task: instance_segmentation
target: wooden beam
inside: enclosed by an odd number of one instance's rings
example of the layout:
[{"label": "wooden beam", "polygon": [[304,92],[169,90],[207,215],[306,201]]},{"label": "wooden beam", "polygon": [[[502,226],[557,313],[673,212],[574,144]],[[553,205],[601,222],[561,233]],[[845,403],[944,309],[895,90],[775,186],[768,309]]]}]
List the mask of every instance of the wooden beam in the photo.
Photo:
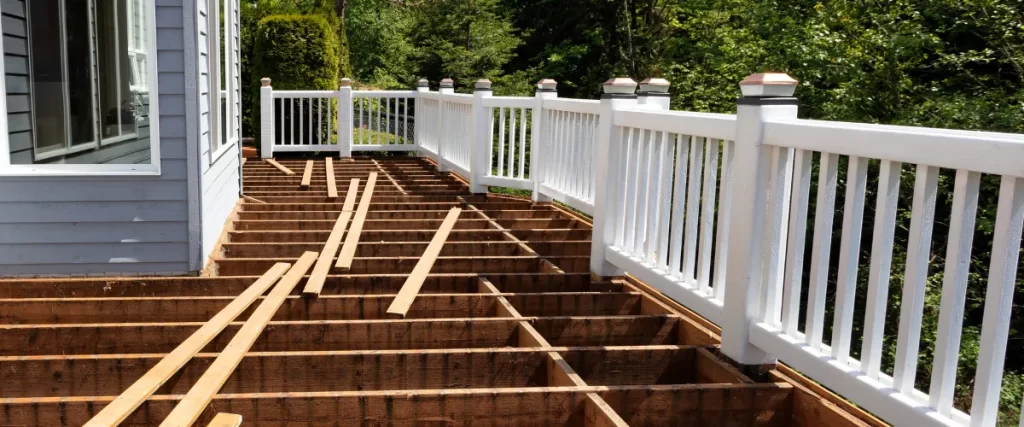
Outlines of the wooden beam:
[{"label": "wooden beam", "polygon": [[267,203],[263,201],[247,195],[242,195],[243,199],[254,203],[262,204],[266,204]]},{"label": "wooden beam", "polygon": [[116,425],[123,421],[162,385],[177,372],[203,348],[228,326],[230,322],[244,311],[288,270],[291,264],[279,263],[274,266],[223,309],[185,340],[132,385],[88,422],[84,425],[90,427],[111,426]]},{"label": "wooden beam", "polygon": [[312,265],[317,256],[317,252],[306,252],[282,278],[269,294],[250,316],[217,358],[161,424],[162,427],[183,426],[191,426],[196,420],[235,369],[287,297]]},{"label": "wooden beam", "polygon": [[281,171],[290,176],[295,175],[295,172],[284,166],[280,164],[274,159],[268,158],[269,159],[264,159],[266,163],[270,164]]},{"label": "wooden beam", "polygon": [[414,268],[397,296],[388,309],[387,313],[405,317],[413,301],[417,295],[439,254],[448,236],[462,211],[462,208],[452,208]]},{"label": "wooden beam", "polygon": [[[333,229],[321,251],[315,266],[303,290],[303,294],[318,296],[322,289],[335,257],[346,229],[347,225],[353,214],[351,207],[354,203],[358,186],[359,178],[354,178],[346,195],[344,204],[345,208],[339,216],[335,224]],[[328,167],[330,171],[330,158],[328,158]]]},{"label": "wooden beam", "polygon": [[243,418],[241,415],[226,413],[218,413],[214,418],[206,427],[240,427],[243,420]]},{"label": "wooden beam", "polygon": [[628,424],[596,393],[588,393],[585,402],[585,427],[628,427]]},{"label": "wooden beam", "polygon": [[[314,160],[307,160],[304,171],[302,179],[300,186],[301,189],[308,189],[311,181],[314,164]],[[328,176],[330,177],[330,172]]]},{"label": "wooden beam", "polygon": [[356,212],[335,266],[342,269],[350,269],[353,261],[364,223],[369,207],[377,177],[377,172],[371,172],[363,192]]},{"label": "wooden beam", "polygon": [[333,164],[333,160],[331,157],[327,157],[325,161],[328,197],[333,198],[338,197]]}]

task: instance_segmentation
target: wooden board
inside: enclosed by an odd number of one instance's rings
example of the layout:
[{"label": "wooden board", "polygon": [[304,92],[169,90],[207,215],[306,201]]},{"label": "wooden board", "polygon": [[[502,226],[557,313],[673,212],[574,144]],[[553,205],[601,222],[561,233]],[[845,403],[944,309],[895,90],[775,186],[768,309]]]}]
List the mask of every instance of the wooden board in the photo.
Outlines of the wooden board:
[{"label": "wooden board", "polygon": [[310,295],[319,295],[325,282],[331,266],[333,262],[348,224],[353,214],[351,207],[354,203],[358,186],[359,178],[354,178],[351,183],[350,187],[345,199],[345,208],[339,216],[329,236],[327,241],[321,251],[318,259],[303,290],[303,294]]},{"label": "wooden board", "polygon": [[308,189],[310,185],[311,181],[314,164],[314,160],[307,160],[304,171],[302,179],[300,186],[301,189]]},{"label": "wooden board", "polygon": [[333,164],[333,160],[331,157],[327,157],[325,161],[327,185],[328,193],[328,197],[333,198],[338,197]]},{"label": "wooden board", "polygon": [[299,258],[241,327],[238,332],[214,361],[209,368],[162,422],[161,427],[191,426],[205,409],[209,403],[238,365],[284,301],[315,261],[317,257],[317,252],[306,252]]},{"label": "wooden board", "polygon": [[243,195],[242,197],[246,200],[252,202],[260,204],[265,204],[267,203],[263,201],[247,195]]},{"label": "wooden board", "polygon": [[190,336],[95,416],[85,425],[90,427],[111,426],[116,425],[123,421],[162,385],[175,374],[203,348],[208,344],[285,273],[291,264],[277,263],[223,309]]},{"label": "wooden board", "polygon": [[206,427],[237,427],[241,426],[243,419],[241,415],[225,413],[218,413],[214,418]]},{"label": "wooden board", "polygon": [[417,295],[439,254],[444,244],[462,211],[462,208],[452,208],[446,217],[396,297],[388,309],[387,313],[405,317],[412,303]]},{"label": "wooden board", "polygon": [[350,269],[352,264],[369,207],[377,177],[377,172],[371,172],[363,192],[356,212],[335,266],[342,269]]},{"label": "wooden board", "polygon": [[266,163],[267,163],[273,166],[286,174],[290,176],[295,175],[295,172],[294,172],[288,168],[280,164],[273,159],[264,159]]}]

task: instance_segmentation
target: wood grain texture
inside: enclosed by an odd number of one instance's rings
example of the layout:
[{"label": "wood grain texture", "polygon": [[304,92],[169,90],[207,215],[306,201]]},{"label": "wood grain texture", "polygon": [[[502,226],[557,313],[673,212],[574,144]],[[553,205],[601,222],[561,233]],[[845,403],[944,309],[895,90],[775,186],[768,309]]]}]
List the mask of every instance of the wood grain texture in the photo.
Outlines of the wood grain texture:
[{"label": "wood grain texture", "polygon": [[303,290],[303,294],[310,295],[319,295],[325,282],[336,253],[337,253],[347,226],[353,214],[350,209],[354,203],[359,182],[358,178],[354,178],[345,199],[344,206],[349,208],[342,211],[337,220],[328,239],[320,253],[318,260]]},{"label": "wood grain texture", "polygon": [[161,424],[162,427],[179,426],[183,427],[192,425],[205,409],[208,404],[230,376],[284,301],[317,258],[317,252],[305,252],[288,271],[243,325],[209,368]]},{"label": "wood grain texture", "polygon": [[304,171],[302,179],[300,186],[301,189],[308,189],[312,178],[312,174],[314,166],[314,160],[307,160]]},{"label": "wood grain texture", "polygon": [[296,174],[292,170],[282,165],[273,159],[264,159],[266,163],[268,163],[287,175],[291,176]]},{"label": "wood grain texture", "polygon": [[214,418],[206,427],[237,427],[241,426],[243,419],[241,415],[225,413],[218,413]]},{"label": "wood grain texture", "polygon": [[94,417],[85,425],[91,427],[109,426],[116,425],[123,421],[162,385],[175,374],[203,348],[227,327],[229,323],[245,310],[286,272],[291,265],[285,263],[278,263],[269,270],[234,300],[184,341]]},{"label": "wood grain texture", "polygon": [[371,172],[368,179],[359,203],[358,207],[348,234],[346,238],[335,267],[343,269],[350,269],[355,255],[356,248],[358,245],[364,222],[366,218],[377,177],[377,172]]},{"label": "wood grain texture", "polygon": [[333,198],[338,197],[336,182],[335,178],[333,162],[333,158],[327,157],[325,160],[328,197]]},{"label": "wood grain texture", "polygon": [[387,313],[405,317],[431,269],[457,220],[462,211],[462,208],[452,208],[421,257],[397,296],[388,309]]}]

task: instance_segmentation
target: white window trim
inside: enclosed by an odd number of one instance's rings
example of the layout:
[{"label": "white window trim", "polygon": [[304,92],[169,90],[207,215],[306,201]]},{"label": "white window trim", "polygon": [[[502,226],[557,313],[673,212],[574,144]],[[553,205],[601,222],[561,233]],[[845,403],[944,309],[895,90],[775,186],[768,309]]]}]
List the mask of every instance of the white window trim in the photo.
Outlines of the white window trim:
[{"label": "white window trim", "polygon": [[[159,94],[157,75],[157,65],[155,60],[147,60],[148,83],[151,99],[149,104],[150,146],[150,164],[10,164],[10,144],[8,130],[6,96],[0,97],[0,176],[156,176],[161,174],[159,114],[159,101],[152,98],[153,94]],[[146,1],[145,11],[148,28],[156,29],[156,3]],[[87,148],[72,147],[72,148],[43,153],[43,156],[57,156],[59,152],[66,154]],[[157,52],[156,31],[150,31],[151,36],[147,42],[151,53]],[[6,93],[6,80],[0,77],[0,92]],[[4,60],[0,60],[0,76],[6,75]],[[97,144],[82,144],[82,147],[95,148]],[[0,45],[0,57],[3,57],[3,47]],[[0,33],[2,33],[2,23],[0,23]],[[151,59],[156,55],[150,55]]]},{"label": "white window trim", "polygon": [[[240,126],[236,129],[235,115],[240,108],[240,95],[236,89],[240,82],[236,81],[236,65],[239,59],[235,55],[235,39],[233,30],[236,23],[234,11],[238,0],[223,0],[225,11],[220,8],[221,0],[209,0],[207,4],[207,36],[209,83],[208,89],[210,130],[209,137],[210,154],[209,163],[213,164],[240,142]],[[221,72],[220,59],[221,51],[220,16],[222,12],[226,13],[224,27],[226,33],[224,49],[226,74],[224,81],[226,88],[221,88]],[[228,136],[222,144],[222,126],[228,130]],[[226,101],[227,108],[226,117],[222,117],[221,106]],[[229,120],[227,126],[223,126],[223,120]],[[227,93],[226,100],[223,93]]]}]

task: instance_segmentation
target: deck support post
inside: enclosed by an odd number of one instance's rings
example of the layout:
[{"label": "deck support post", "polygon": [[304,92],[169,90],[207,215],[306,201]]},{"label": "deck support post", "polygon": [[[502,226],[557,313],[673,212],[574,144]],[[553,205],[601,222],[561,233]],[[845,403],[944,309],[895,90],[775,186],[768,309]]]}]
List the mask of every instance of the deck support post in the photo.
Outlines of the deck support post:
[{"label": "deck support post", "polygon": [[470,156],[470,191],[476,194],[488,193],[488,186],[481,183],[481,179],[489,174],[491,167],[492,136],[491,129],[490,110],[483,106],[483,99],[492,97],[491,80],[482,79],[475,82],[472,116],[472,128],[474,133],[471,139]]},{"label": "deck support post", "polygon": [[544,137],[546,130],[542,128],[545,124],[543,104],[545,99],[551,99],[558,98],[556,81],[552,79],[541,79],[536,86],[535,99],[536,99],[532,117],[531,139],[530,160],[530,178],[533,184],[532,200],[536,202],[550,202],[552,198],[542,194],[541,189],[544,173],[544,157],[540,153],[543,149],[545,144]]},{"label": "deck support post", "polygon": [[614,205],[621,184],[617,180],[620,161],[619,148],[622,142],[618,132],[615,128],[614,111],[637,106],[636,82],[629,78],[613,78],[604,83],[599,120],[597,146],[593,154],[592,164],[596,172],[592,241],[590,264],[591,273],[600,276],[608,276],[621,275],[623,271],[606,260],[606,250],[608,243],[613,241],[617,226]]},{"label": "deck support post", "polygon": [[782,73],[765,73],[751,75],[739,83],[743,95],[738,100],[737,126],[734,157],[732,167],[732,191],[725,241],[727,245],[724,305],[722,324],[722,353],[736,363],[743,366],[774,364],[776,359],[750,343],[749,334],[751,325],[763,319],[761,294],[762,272],[766,231],[783,224],[768,224],[766,220],[770,174],[770,151],[764,144],[764,122],[769,119],[797,118],[797,99],[792,97],[797,81]]},{"label": "deck support post", "polygon": [[274,130],[274,104],[273,91],[270,78],[266,77],[261,79],[262,85],[260,89],[260,126],[261,130],[260,137],[260,142],[261,146],[260,153],[261,157],[265,159],[273,157],[273,149],[275,133]]},{"label": "deck support post", "polygon": [[[423,149],[422,144],[424,140],[424,133],[427,126],[426,122],[427,118],[423,99],[422,95],[429,92],[429,82],[425,79],[418,79],[415,90],[417,93],[414,99],[414,111],[416,115],[414,118],[414,143],[419,157],[423,157],[427,156],[427,152]],[[415,121],[418,117],[420,124],[416,126]]]},{"label": "deck support post", "polygon": [[446,78],[441,80],[439,89],[438,116],[439,123],[438,128],[437,155],[434,160],[437,164],[437,168],[439,172],[448,172],[451,170],[444,162],[444,147],[446,143],[445,139],[446,135],[445,99],[445,95],[449,95],[454,94],[454,81],[450,78]]},{"label": "deck support post", "polygon": [[337,149],[339,157],[352,157],[353,129],[353,91],[350,78],[342,78],[341,85],[337,93],[338,106],[337,107],[337,118],[338,140]]}]

